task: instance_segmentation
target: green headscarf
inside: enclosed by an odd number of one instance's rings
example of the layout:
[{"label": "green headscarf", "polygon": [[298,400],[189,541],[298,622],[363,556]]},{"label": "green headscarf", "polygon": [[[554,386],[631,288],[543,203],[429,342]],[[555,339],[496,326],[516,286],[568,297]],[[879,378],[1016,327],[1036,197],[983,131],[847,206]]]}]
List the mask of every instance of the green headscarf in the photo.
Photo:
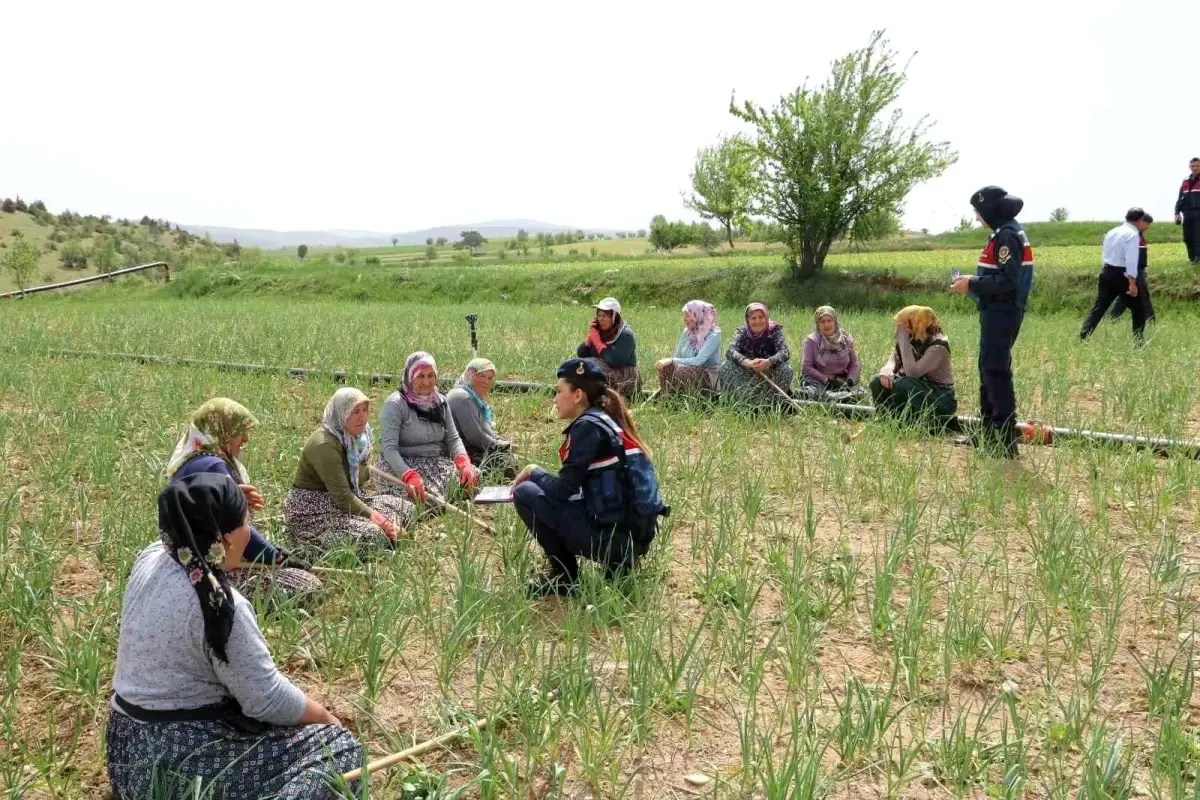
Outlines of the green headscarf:
[{"label": "green headscarf", "polygon": [[188,429],[177,445],[170,458],[167,467],[168,479],[185,464],[193,458],[202,455],[214,455],[225,461],[242,482],[248,482],[246,470],[239,460],[230,456],[224,449],[229,442],[251,431],[257,424],[257,420],[247,408],[229,398],[213,398],[201,405],[191,416]]}]

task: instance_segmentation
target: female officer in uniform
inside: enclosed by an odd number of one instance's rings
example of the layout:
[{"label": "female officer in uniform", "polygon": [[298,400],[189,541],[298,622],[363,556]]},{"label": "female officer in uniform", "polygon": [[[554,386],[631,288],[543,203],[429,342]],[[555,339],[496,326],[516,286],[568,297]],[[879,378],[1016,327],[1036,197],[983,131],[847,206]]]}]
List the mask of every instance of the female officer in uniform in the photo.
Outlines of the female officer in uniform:
[{"label": "female officer in uniform", "polygon": [[563,467],[557,477],[535,465],[526,466],[514,479],[514,508],[544,551],[550,569],[530,583],[530,596],[571,595],[578,589],[578,556],[583,556],[605,565],[608,578],[633,564],[647,550],[659,512],[647,518],[638,516],[629,498],[630,486],[620,487],[622,466],[636,453],[649,456],[620,394],[607,386],[604,372],[592,361],[576,358],[560,365],[554,402],[559,419],[569,420],[559,452]]}]

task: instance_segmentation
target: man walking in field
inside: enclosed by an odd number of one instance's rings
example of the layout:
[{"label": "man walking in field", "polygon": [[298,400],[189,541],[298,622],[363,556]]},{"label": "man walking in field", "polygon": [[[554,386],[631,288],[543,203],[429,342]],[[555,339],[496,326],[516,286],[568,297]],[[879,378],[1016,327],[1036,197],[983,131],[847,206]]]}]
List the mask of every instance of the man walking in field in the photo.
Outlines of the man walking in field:
[{"label": "man walking in field", "polygon": [[1153,315],[1146,278],[1148,251],[1144,233],[1153,221],[1152,217],[1139,207],[1132,207],[1126,214],[1124,223],[1109,231],[1103,240],[1102,267],[1098,280],[1097,299],[1083,322],[1079,338],[1088,339],[1111,304],[1123,295],[1128,296],[1127,304],[1131,313],[1135,341],[1143,343],[1146,320]]},{"label": "man walking in field", "polygon": [[978,260],[976,276],[960,276],[953,281],[951,289],[957,294],[971,294],[980,312],[980,337],[979,360],[981,429],[973,436],[973,444],[984,453],[1015,459],[1017,452],[1016,404],[1011,354],[1022,323],[1028,296],[1032,288],[1034,257],[1023,227],[1014,219],[1023,207],[1023,200],[996,186],[986,186],[970,198],[977,218],[991,229],[992,233]]},{"label": "man walking in field", "polygon": [[1189,163],[1190,173],[1182,182],[1175,208],[1175,224],[1183,226],[1183,237],[1189,262],[1193,264],[1200,264],[1200,157],[1193,157]]}]

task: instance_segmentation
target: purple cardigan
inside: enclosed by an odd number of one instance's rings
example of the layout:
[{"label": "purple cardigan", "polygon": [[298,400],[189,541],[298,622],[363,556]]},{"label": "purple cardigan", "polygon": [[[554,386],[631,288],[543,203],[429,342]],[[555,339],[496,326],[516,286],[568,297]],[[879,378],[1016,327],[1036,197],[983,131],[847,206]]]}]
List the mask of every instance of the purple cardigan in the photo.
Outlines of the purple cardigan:
[{"label": "purple cardigan", "polygon": [[804,340],[802,375],[805,380],[822,384],[827,382],[827,376],[857,383],[860,373],[860,365],[852,337],[849,345],[839,352],[833,353],[822,351],[813,333]]}]

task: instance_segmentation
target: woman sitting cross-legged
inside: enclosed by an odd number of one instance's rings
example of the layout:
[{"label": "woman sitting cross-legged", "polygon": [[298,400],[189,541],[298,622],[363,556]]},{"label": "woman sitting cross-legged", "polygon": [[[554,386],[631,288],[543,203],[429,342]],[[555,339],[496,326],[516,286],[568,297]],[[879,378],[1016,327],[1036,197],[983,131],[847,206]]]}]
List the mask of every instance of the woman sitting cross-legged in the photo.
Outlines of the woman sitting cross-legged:
[{"label": "woman sitting cross-legged", "polygon": [[[261,493],[250,481],[246,470],[239,457],[257,421],[248,409],[229,398],[214,398],[205,402],[191,415],[188,427],[169,459],[166,472],[169,482],[176,482],[190,475],[204,473],[226,475],[239,484],[252,510],[262,509],[264,505]],[[320,589],[321,583],[316,576],[305,570],[307,566],[284,550],[270,543],[251,525],[250,539],[245,549],[244,558],[246,562],[274,565],[275,569],[235,569],[228,574],[230,583],[244,594],[275,589],[293,597]]]},{"label": "woman sitting cross-legged", "polygon": [[495,471],[510,481],[516,474],[516,460],[513,454],[513,443],[500,438],[494,426],[494,413],[487,400],[496,378],[496,369],[492,362],[483,358],[476,358],[469,362],[455,387],[446,394],[446,401],[452,414],[454,425],[471,462],[484,472]]},{"label": "woman sitting cross-legged", "polygon": [[859,384],[860,365],[853,337],[841,327],[836,311],[830,306],[821,306],[814,313],[814,331],[805,338],[802,371],[802,391],[809,396],[820,398],[831,392],[842,394],[862,394]]},{"label": "woman sitting cross-legged", "polygon": [[357,388],[343,387],[334,394],[325,408],[322,425],[310,435],[304,446],[292,485],[284,502],[285,523],[291,536],[316,555],[347,545],[378,548],[393,546],[399,529],[409,526],[414,516],[414,506],[402,498],[380,493],[368,497],[364,490],[368,477],[368,461],[372,448],[372,433],[369,423],[369,399]]},{"label": "woman sitting cross-legged", "polygon": [[951,368],[950,346],[933,309],[921,306],[908,306],[896,314],[895,348],[884,366],[872,380],[870,386],[875,405],[881,412],[888,413],[909,421],[924,421],[933,431],[942,431],[955,416],[957,405]]},{"label": "woman sitting cross-legged", "polygon": [[266,796],[288,800],[338,797],[329,781],[362,764],[362,747],[335,717],[278,671],[257,623],[253,606],[230,583],[228,573],[239,566],[250,537],[247,503],[243,490],[228,475],[197,473],[171,482],[158,497],[160,539],[137,556],[123,596],[111,707],[106,733],[106,761],[113,797],[119,800],[178,797],[219,797],[225,800],[253,800]]},{"label": "woman sitting cross-legged", "polygon": [[716,390],[718,383],[718,371],[720,359],[721,329],[716,325],[717,316],[715,307],[703,300],[691,300],[683,306],[682,313],[684,328],[680,335],[674,355],[670,358],[662,359],[655,364],[661,392],[693,392],[701,390]]},{"label": "woman sitting cross-legged", "polygon": [[[556,476],[533,464],[523,469],[514,481],[514,508],[543,550],[549,563],[549,571],[533,581],[528,591],[534,596],[574,594],[578,586],[579,555],[605,565],[608,578],[634,566],[646,551],[657,529],[657,517],[666,514],[646,449],[619,393],[606,386],[604,372],[587,360],[571,359],[559,366],[554,404],[559,418],[569,421],[559,452],[563,468]],[[639,493],[634,490],[634,459],[644,459]],[[642,496],[651,498],[647,503],[639,500]]]},{"label": "woman sitting cross-legged", "polygon": [[377,468],[397,478],[403,483],[387,482],[379,487],[381,491],[426,503],[429,490],[444,499],[450,480],[457,470],[460,485],[473,488],[478,483],[479,471],[473,464],[460,438],[446,400],[437,387],[437,367],[432,355],[417,351],[409,356],[404,364],[402,389],[392,393],[384,402],[380,410],[381,436],[381,452]]},{"label": "woman sitting cross-legged", "polygon": [[747,306],[745,314],[746,325],[738,328],[726,353],[726,359],[720,366],[718,375],[720,392],[734,403],[774,406],[780,401],[780,393],[763,378],[768,379],[786,393],[790,390],[793,374],[789,361],[790,352],[785,339],[782,325],[769,319],[768,311],[764,304],[756,302]]},{"label": "woman sitting cross-legged", "polygon": [[616,298],[606,297],[595,305],[595,316],[590,325],[587,338],[577,349],[577,357],[592,359],[605,374],[609,387],[628,397],[637,393],[641,388],[641,378],[637,368],[637,339],[632,327],[623,320],[621,306]]}]

